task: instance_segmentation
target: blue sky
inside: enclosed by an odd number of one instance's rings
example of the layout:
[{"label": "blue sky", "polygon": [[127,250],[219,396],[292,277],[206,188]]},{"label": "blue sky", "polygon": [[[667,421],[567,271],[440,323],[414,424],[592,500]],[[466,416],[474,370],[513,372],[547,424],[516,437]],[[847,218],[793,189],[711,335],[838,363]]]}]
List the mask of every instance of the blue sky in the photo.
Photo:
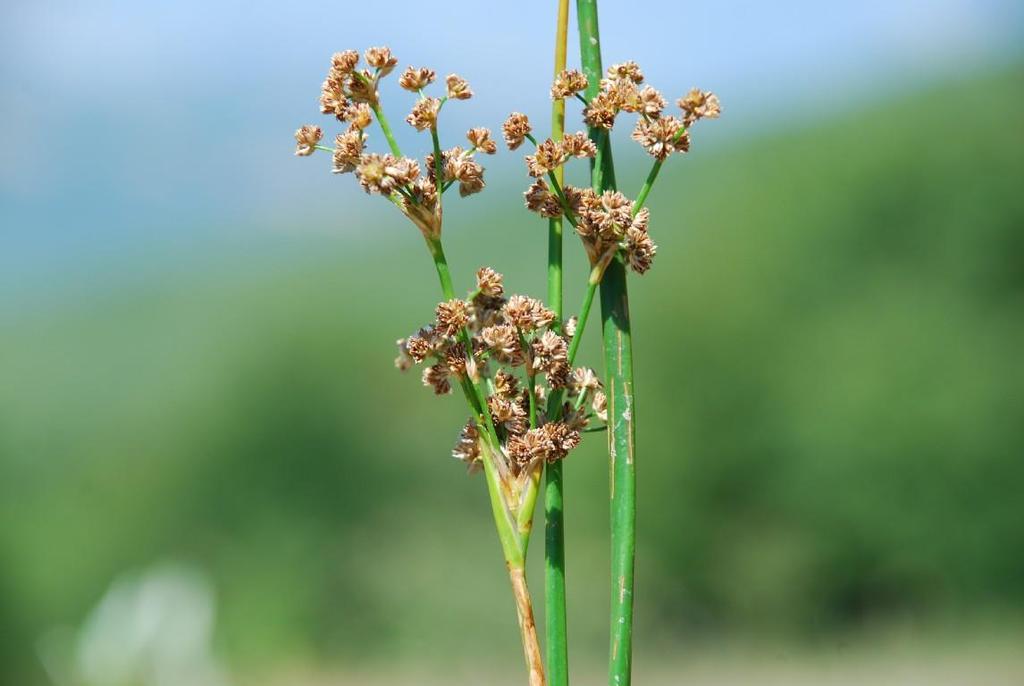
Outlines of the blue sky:
[{"label": "blue sky", "polygon": [[[507,112],[516,109],[546,118],[555,2],[423,3],[127,1],[49,2],[14,0],[0,8],[0,148],[0,281],[9,295],[22,284],[66,272],[70,264],[106,265],[110,271],[159,245],[200,244],[220,233],[329,222],[338,203],[356,199],[354,184],[342,184],[319,163],[291,158],[291,134],[301,122],[324,123],[315,109],[319,86],[332,51],[388,43],[403,64],[428,65],[443,73],[458,71],[470,81],[478,97],[450,110],[451,136],[479,123],[496,129]],[[867,99],[891,97],[894,93],[1017,58],[1024,30],[1024,4],[1016,0],[867,0],[858,2],[602,2],[601,17],[605,62],[636,59],[654,84],[674,97],[696,84],[720,93],[727,114],[706,137],[708,149],[779,127],[793,127]],[[401,123],[407,100],[392,83],[384,96],[397,104],[391,117]],[[403,139],[412,149],[424,142],[400,124]],[[514,160],[495,161],[498,170]]]}]

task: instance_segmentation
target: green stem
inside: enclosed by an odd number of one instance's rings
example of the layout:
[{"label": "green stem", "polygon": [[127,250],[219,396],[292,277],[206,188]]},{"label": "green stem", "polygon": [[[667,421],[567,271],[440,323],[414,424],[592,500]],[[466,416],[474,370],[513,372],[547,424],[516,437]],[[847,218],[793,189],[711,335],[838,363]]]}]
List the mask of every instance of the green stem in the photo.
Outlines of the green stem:
[{"label": "green stem", "polygon": [[[549,683],[553,686],[568,686],[567,618],[565,576],[564,497],[563,461],[559,460],[546,467],[545,500],[545,612],[546,652]],[[561,218],[553,218],[549,220],[548,245],[547,300],[558,321],[563,320],[563,226]],[[554,71],[555,76],[565,69],[566,63],[569,0],[559,0],[556,28]],[[563,99],[556,99],[552,107],[552,139],[558,141],[564,136],[565,103]],[[564,178],[564,168],[560,167],[553,172],[552,180],[559,188]],[[571,347],[580,338],[578,326]]]},{"label": "green stem", "polygon": [[384,113],[382,108],[378,102],[373,102],[371,107],[393,154],[397,157],[401,158],[403,156],[391,129],[388,121]]},{"label": "green stem", "polygon": [[[663,165],[664,160],[657,159],[653,164],[651,169],[647,177],[636,198],[632,212],[634,216],[642,209]],[[686,128],[680,128],[679,132],[674,136],[673,143],[677,142],[686,132]]]},{"label": "green stem", "polygon": [[[611,590],[609,686],[628,686],[631,682],[636,499],[634,447],[635,406],[633,392],[631,335],[625,265],[618,255],[609,264],[600,282],[605,366],[608,403],[608,441],[611,466]],[[596,0],[577,0],[582,65],[589,80],[587,96],[590,100],[596,95],[602,71],[597,6]],[[615,187],[614,170],[607,132],[591,130],[590,134],[599,148],[592,172],[592,181],[597,192]]]}]

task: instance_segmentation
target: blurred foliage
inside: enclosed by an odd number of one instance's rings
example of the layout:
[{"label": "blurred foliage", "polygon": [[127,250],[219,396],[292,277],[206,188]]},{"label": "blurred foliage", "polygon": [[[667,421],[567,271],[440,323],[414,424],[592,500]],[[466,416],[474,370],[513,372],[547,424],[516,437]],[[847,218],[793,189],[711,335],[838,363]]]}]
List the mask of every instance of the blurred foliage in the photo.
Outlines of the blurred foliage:
[{"label": "blurred foliage", "polygon": [[[1024,608],[1023,433],[1024,267],[1024,96],[1020,69],[856,113],[811,129],[784,134],[670,165],[652,196],[653,234],[661,247],[655,270],[632,282],[638,391],[640,531],[638,642],[693,632],[755,632],[801,636],[838,631],[888,617],[960,617],[996,609],[1018,616]],[[118,573],[163,559],[184,559],[211,572],[220,598],[220,645],[235,664],[257,666],[280,660],[372,660],[400,655],[451,660],[475,653],[516,661],[516,633],[482,483],[444,457],[464,417],[457,397],[440,402],[391,367],[392,341],[428,319],[436,298],[430,263],[404,224],[390,214],[372,244],[316,235],[301,258],[206,255],[201,273],[173,274],[10,319],[0,346],[0,654],[9,683],[32,683],[33,642],[49,626],[78,623]],[[606,469],[601,438],[592,436],[566,466],[572,650],[603,651],[606,600]],[[449,237],[458,282],[468,287],[470,271],[486,260],[508,274],[510,288],[542,294],[543,228],[517,206],[518,188],[493,204],[508,209],[508,230],[493,220]],[[582,277],[568,284],[567,303],[574,304]],[[582,357],[599,366],[595,338]]]}]

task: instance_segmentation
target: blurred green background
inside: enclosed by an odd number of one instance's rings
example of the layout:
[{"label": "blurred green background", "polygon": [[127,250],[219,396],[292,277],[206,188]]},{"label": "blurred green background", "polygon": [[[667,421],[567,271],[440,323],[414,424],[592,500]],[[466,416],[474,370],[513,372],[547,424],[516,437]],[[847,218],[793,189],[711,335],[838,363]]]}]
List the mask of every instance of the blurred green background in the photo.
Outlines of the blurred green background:
[{"label": "blurred green background", "polygon": [[[821,683],[917,683],[886,661],[894,652],[920,669],[920,683],[1021,683],[1024,666],[1012,650],[1024,635],[1024,317],[1024,68],[1012,61],[758,129],[754,108],[726,108],[723,121],[698,124],[693,154],[669,164],[651,198],[652,234],[660,248],[654,270],[631,282],[638,398],[639,542],[637,613],[638,669],[648,683]],[[340,198],[293,195],[280,227],[250,232],[243,223],[156,242],[142,258],[119,252],[108,262],[117,279],[52,270],[48,287],[26,287],[12,266],[0,320],[0,683],[83,683],[81,662],[97,632],[136,637],[125,617],[144,623],[145,597],[92,609],[133,580],[169,579],[201,598],[195,627],[208,632],[220,675],[183,683],[278,683],[519,683],[517,632],[482,482],[446,456],[465,415],[458,397],[435,400],[413,375],[393,370],[394,341],[429,319],[437,297],[431,263],[414,229],[382,203],[351,192],[351,178],[332,179]],[[578,673],[599,676],[606,643],[607,467],[601,435],[591,435],[565,465],[571,652]],[[469,289],[474,268],[486,263],[505,273],[510,290],[543,295],[544,226],[520,206],[525,176],[508,154],[496,163],[485,197],[451,205],[446,239],[458,289]],[[620,140],[621,186],[632,194],[646,171],[644,159]],[[327,176],[324,156],[290,163],[285,128],[273,166]],[[581,296],[583,256],[570,236],[567,304]],[[597,330],[590,329],[581,359],[599,368]],[[821,656],[873,665],[852,678]],[[746,133],[714,138],[732,115],[748,122]],[[540,595],[539,543],[530,570]]]}]

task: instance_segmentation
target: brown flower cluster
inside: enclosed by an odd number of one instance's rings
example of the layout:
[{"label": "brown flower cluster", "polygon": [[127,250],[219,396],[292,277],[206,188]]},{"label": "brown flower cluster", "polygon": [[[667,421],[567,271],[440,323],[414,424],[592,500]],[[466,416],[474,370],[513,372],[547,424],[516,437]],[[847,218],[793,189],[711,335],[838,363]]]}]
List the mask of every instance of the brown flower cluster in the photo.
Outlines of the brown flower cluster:
[{"label": "brown flower cluster", "polygon": [[[500,469],[517,476],[540,462],[562,459],[580,442],[580,432],[592,417],[604,411],[605,400],[597,377],[591,369],[569,369],[567,354],[569,341],[557,331],[556,315],[537,299],[519,295],[505,296],[502,275],[485,266],[477,271],[477,287],[467,300],[455,299],[437,305],[434,322],[407,338],[398,341],[399,355],[394,364],[403,371],[422,363],[422,383],[439,395],[449,394],[455,385],[465,385],[470,394],[474,384],[483,390],[489,418],[501,443],[498,451],[491,451]],[[462,429],[452,455],[474,469],[479,467],[485,444],[476,421],[471,419]],[[563,388],[566,400],[556,418],[547,418],[544,402],[551,392]],[[531,404],[535,421],[531,427]]]},{"label": "brown flower cluster", "polygon": [[[480,192],[485,186],[484,169],[474,158],[475,153],[493,154],[497,148],[487,128],[472,128],[466,135],[472,147],[468,150],[456,147],[442,153],[443,179],[437,182],[433,154],[426,158],[424,175],[419,161],[396,154],[397,147],[389,135],[392,151],[383,155],[367,151],[368,129],[376,116],[382,117],[378,88],[379,80],[394,71],[398,63],[388,47],[371,47],[362,56],[369,68],[359,69],[361,57],[354,49],[336,53],[321,89],[320,111],[348,124],[349,128],[335,137],[332,171],[339,174],[354,172],[359,184],[366,192],[387,196],[429,238],[437,238],[441,229],[441,204],[438,199],[451,185],[458,183],[460,195],[465,196]],[[467,82],[456,74],[449,74],[445,80],[446,93],[444,99],[426,96],[422,91],[436,80],[436,72],[430,68],[409,66],[400,74],[399,84],[403,89],[421,94],[405,121],[420,131],[436,131],[438,115],[448,99],[463,100],[471,98],[473,94]],[[296,131],[296,156],[310,156],[316,151],[323,136],[320,126],[306,125]]]},{"label": "brown flower cluster", "polygon": [[590,158],[595,157],[597,153],[596,146],[584,132],[565,135],[561,141],[555,141],[550,138],[539,144],[534,154],[525,157],[530,176],[537,177],[543,176],[561,166],[571,158]]},{"label": "brown flower cluster", "polygon": [[[640,114],[632,138],[643,146],[656,159],[663,160],[673,152],[687,152],[690,146],[689,127],[698,120],[704,118],[717,118],[721,112],[718,98],[712,93],[694,89],[677,103],[683,114],[682,118],[663,114],[667,103],[662,94],[650,85],[642,85],[645,77],[636,62],[628,61],[610,66],[600,84],[600,90],[588,103],[583,112],[584,119],[588,126],[611,130],[620,112]],[[556,77],[552,90],[552,97],[557,100],[586,89],[586,78],[578,72],[565,71]]]}]

